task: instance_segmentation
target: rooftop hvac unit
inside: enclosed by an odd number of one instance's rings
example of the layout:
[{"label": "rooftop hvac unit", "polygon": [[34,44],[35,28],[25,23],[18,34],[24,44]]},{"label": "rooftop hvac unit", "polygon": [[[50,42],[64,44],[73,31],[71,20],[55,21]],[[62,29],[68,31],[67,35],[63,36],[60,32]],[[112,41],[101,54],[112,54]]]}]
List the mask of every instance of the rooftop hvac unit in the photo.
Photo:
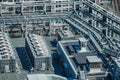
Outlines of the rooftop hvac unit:
[{"label": "rooftop hvac unit", "polygon": [[0,44],[3,44],[4,43],[3,39],[1,42],[0,40]]},{"label": "rooftop hvac unit", "polygon": [[2,55],[6,54],[4,52],[0,52],[1,56]]},{"label": "rooftop hvac unit", "polygon": [[35,37],[35,34],[31,34],[32,37]]},{"label": "rooftop hvac unit", "polygon": [[36,53],[40,53],[41,51],[42,50],[38,50],[36,47],[35,49]]},{"label": "rooftop hvac unit", "polygon": [[5,48],[6,46],[6,44],[2,44],[1,43],[0,48]]},{"label": "rooftop hvac unit", "polygon": [[10,50],[9,52],[10,56],[12,53]]},{"label": "rooftop hvac unit", "polygon": [[9,40],[7,36],[5,39],[4,37],[4,41],[9,42]]},{"label": "rooftop hvac unit", "polygon": [[5,51],[4,49],[5,54],[9,53],[8,52],[7,48]]},{"label": "rooftop hvac unit", "polygon": [[10,56],[10,59],[12,59],[12,56]]},{"label": "rooftop hvac unit", "polygon": [[37,51],[36,55],[38,56],[42,56],[44,54],[42,53],[38,51]]},{"label": "rooftop hvac unit", "polygon": [[37,50],[40,51],[41,51],[42,48],[38,47]]},{"label": "rooftop hvac unit", "polygon": [[8,47],[9,49],[10,43],[8,42],[6,42],[6,47]]},{"label": "rooftop hvac unit", "polygon": [[36,55],[39,56],[40,54],[41,53],[37,52]]},{"label": "rooftop hvac unit", "polygon": [[1,49],[6,50],[6,46],[4,44],[3,46],[2,44]]},{"label": "rooftop hvac unit", "polygon": [[0,40],[4,40],[4,37],[0,37]]},{"label": "rooftop hvac unit", "polygon": [[32,42],[34,46],[35,45],[38,44],[38,41],[33,40]]},{"label": "rooftop hvac unit", "polygon": [[37,45],[36,43],[35,48],[40,48],[41,47],[38,43]]},{"label": "rooftop hvac unit", "polygon": [[34,42],[38,39],[35,38],[30,39]]},{"label": "rooftop hvac unit", "polygon": [[1,45],[6,46],[5,42]]},{"label": "rooftop hvac unit", "polygon": [[44,54],[43,50],[42,49],[40,53],[43,54]]},{"label": "rooftop hvac unit", "polygon": [[3,33],[1,34],[5,35],[7,34]]},{"label": "rooftop hvac unit", "polygon": [[6,53],[5,56],[9,57],[11,55],[8,53]]},{"label": "rooftop hvac unit", "polygon": [[0,38],[1,37],[4,35],[0,34]]},{"label": "rooftop hvac unit", "polygon": [[33,40],[34,39],[36,39],[36,37],[34,36],[29,37]]},{"label": "rooftop hvac unit", "polygon": [[64,36],[68,36],[68,33],[66,32],[65,31]]},{"label": "rooftop hvac unit", "polygon": [[6,55],[2,56],[2,58],[9,58],[7,57],[9,56]]},{"label": "rooftop hvac unit", "polygon": [[40,56],[43,56],[43,53],[40,53]]}]

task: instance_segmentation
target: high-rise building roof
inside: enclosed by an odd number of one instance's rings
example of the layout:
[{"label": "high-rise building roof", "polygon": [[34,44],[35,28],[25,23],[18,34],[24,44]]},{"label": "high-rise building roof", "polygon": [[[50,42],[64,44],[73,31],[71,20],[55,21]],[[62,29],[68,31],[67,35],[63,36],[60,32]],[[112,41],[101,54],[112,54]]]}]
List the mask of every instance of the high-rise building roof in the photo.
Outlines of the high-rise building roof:
[{"label": "high-rise building roof", "polygon": [[15,59],[15,57],[12,46],[11,47],[11,43],[7,34],[8,33],[0,32],[0,60],[5,59]]}]

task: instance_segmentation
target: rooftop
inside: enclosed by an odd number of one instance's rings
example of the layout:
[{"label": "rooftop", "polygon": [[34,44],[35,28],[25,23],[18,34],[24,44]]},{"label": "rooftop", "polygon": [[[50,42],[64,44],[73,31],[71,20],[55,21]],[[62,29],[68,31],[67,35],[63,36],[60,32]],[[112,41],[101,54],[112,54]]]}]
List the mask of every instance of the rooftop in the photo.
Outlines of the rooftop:
[{"label": "rooftop", "polygon": [[31,74],[27,75],[28,80],[68,80],[66,78],[53,74]]},{"label": "rooftop", "polygon": [[0,60],[5,59],[11,59],[15,58],[15,57],[11,44],[9,40],[9,38],[7,34],[8,33],[0,32]]},{"label": "rooftop", "polygon": [[82,42],[86,42],[89,41],[85,38],[79,38],[79,41]]},{"label": "rooftop", "polygon": [[44,40],[43,37],[35,34],[28,34],[27,39],[28,42],[31,49],[32,50],[35,57],[39,57],[44,56],[42,57],[50,56],[49,51],[46,45],[47,45]]},{"label": "rooftop", "polygon": [[74,38],[75,37],[71,31],[65,30],[63,30],[57,33],[59,34],[61,38]]},{"label": "rooftop", "polygon": [[[71,62],[75,69],[77,69],[77,65],[86,64],[86,56],[95,56],[98,54],[96,52],[90,49],[89,48],[89,47],[87,47],[86,52],[79,52],[81,49],[81,47],[79,43],[79,40],[64,40],[66,41],[62,41],[58,42],[62,45],[60,46],[64,48],[63,49],[65,52],[66,56],[68,56],[68,58]],[[92,47],[93,48],[92,44],[90,47]],[[87,45],[89,45],[88,43]]]},{"label": "rooftop", "polygon": [[[66,40],[64,41],[60,41],[63,47],[67,54],[68,55],[73,55],[75,52],[76,54],[80,53],[78,54],[83,53],[94,53],[94,47],[90,44],[91,43],[87,44],[86,49],[84,52],[79,52],[81,51],[81,47],[79,43],[79,40]],[[88,42],[89,42],[89,41],[88,40]]]},{"label": "rooftop", "polygon": [[96,56],[87,56],[87,59],[89,63],[97,63],[102,62],[102,60]]},{"label": "rooftop", "polygon": [[[86,57],[90,57],[89,58],[92,56],[98,55],[94,52],[86,52],[84,53],[75,54],[73,55],[78,64],[86,64],[87,62],[86,61]],[[93,59],[95,60],[94,57]],[[92,60],[92,59],[91,58],[91,60]]]}]

